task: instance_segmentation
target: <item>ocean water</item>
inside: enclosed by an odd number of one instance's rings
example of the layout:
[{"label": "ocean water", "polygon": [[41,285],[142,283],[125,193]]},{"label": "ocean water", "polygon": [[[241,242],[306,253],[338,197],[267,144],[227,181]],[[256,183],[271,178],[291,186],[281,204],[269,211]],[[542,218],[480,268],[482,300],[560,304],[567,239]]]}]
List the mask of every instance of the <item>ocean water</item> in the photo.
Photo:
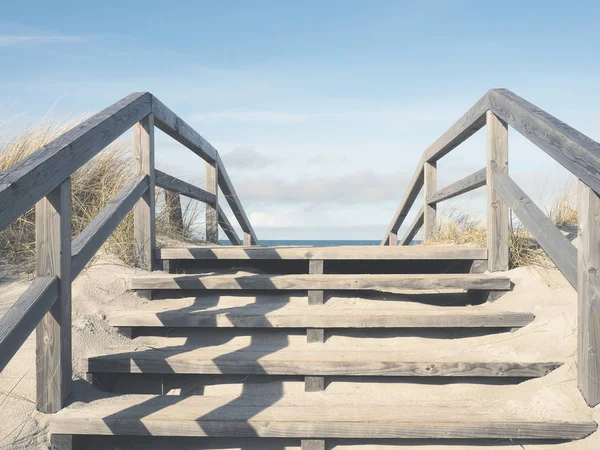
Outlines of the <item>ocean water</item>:
[{"label": "ocean water", "polygon": [[[317,247],[340,246],[376,246],[380,245],[381,240],[259,240],[261,246],[312,246]],[[223,240],[219,242],[223,245],[232,245],[228,240]],[[412,245],[420,243],[420,241],[414,241],[410,244]]]}]

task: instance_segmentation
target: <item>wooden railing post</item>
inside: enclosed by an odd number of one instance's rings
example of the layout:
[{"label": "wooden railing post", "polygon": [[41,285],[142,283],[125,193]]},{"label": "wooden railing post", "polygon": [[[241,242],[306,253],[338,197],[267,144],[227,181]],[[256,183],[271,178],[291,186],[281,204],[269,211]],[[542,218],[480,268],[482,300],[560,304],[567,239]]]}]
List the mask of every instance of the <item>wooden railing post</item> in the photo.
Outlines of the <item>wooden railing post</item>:
[{"label": "wooden railing post", "polygon": [[[217,161],[212,163],[206,162],[206,186],[205,190],[210,193],[215,195],[216,199],[215,206],[207,204],[206,207],[206,242],[211,243],[218,244],[219,241],[218,232],[219,227],[218,222],[218,210],[216,206],[218,203],[218,173],[219,169]],[[244,241],[247,239],[244,236]]]},{"label": "wooden railing post", "polygon": [[134,208],[134,262],[136,266],[149,271],[154,270],[155,230],[155,188],[154,165],[154,115],[150,114],[140,122],[134,125],[133,131],[135,172],[139,175],[149,175],[149,187],[142,197],[137,203]]},{"label": "wooden railing post", "polygon": [[36,204],[36,273],[37,277],[55,276],[59,277],[59,297],[49,311],[36,327],[36,405],[39,412],[52,413],[59,411],[64,405],[65,400],[71,391],[72,368],[71,355],[71,203],[71,179],[69,178]]},{"label": "wooden railing post", "polygon": [[424,215],[423,238],[424,241],[430,240],[434,235],[436,228],[437,205],[435,203],[429,204],[429,200],[433,198],[437,193],[437,162],[429,162],[425,161],[424,166]]},{"label": "wooden railing post", "polygon": [[398,244],[398,236],[397,232],[390,232],[388,236],[388,238],[387,245],[392,246],[397,246]]},{"label": "wooden railing post", "polygon": [[495,190],[495,178],[497,174],[508,174],[508,125],[489,110],[486,117],[487,125],[487,171],[486,175],[487,183],[487,235],[488,257],[488,270],[491,272],[508,270],[509,260],[508,242],[509,238],[509,211],[508,206]]},{"label": "wooden railing post", "polygon": [[579,232],[578,281],[577,285],[578,295],[578,386],[586,402],[593,407],[600,403],[600,196],[580,180],[579,185]]}]

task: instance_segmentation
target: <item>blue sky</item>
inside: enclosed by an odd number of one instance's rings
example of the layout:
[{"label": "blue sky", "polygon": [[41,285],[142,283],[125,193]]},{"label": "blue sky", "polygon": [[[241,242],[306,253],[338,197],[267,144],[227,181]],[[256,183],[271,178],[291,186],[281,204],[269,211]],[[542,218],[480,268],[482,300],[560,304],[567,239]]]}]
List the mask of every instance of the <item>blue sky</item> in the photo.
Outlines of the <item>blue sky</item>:
[{"label": "blue sky", "polygon": [[[151,91],[195,128],[219,150],[260,238],[269,239],[380,239],[386,228],[423,151],[490,88],[507,87],[593,138],[600,140],[600,59],[600,6],[597,2],[531,1],[478,2],[470,1],[354,1],[286,2],[276,1],[112,2],[12,2],[3,5],[0,20],[0,118],[16,118],[7,125],[15,128],[39,119],[58,101],[55,114],[97,112],[132,91]],[[510,171],[535,201],[545,202],[568,182],[568,173],[514,131],[510,132]],[[440,187],[483,167],[485,160],[484,135],[480,132],[439,163]],[[157,136],[157,166],[187,180],[201,184],[204,171],[202,161],[167,138]],[[483,188],[454,201],[477,215],[483,210]]]}]

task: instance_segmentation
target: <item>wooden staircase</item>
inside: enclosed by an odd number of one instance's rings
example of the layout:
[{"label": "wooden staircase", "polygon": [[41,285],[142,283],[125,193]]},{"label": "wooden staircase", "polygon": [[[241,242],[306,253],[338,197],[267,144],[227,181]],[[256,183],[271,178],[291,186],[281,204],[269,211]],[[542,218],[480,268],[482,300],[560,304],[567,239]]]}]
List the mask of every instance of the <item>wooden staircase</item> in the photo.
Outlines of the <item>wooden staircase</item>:
[{"label": "wooden staircase", "polygon": [[[153,298],[152,309],[118,312],[108,318],[109,323],[131,338],[141,335],[158,335],[160,347],[84,357],[79,368],[99,389],[118,392],[121,377],[130,377],[128,394],[87,403],[84,408],[70,407],[58,413],[52,421],[53,443],[63,448],[85,448],[89,436],[117,436],[208,438],[298,438],[303,449],[324,449],[328,439],[580,439],[597,429],[594,422],[548,405],[544,407],[541,399],[515,401],[510,394],[520,380],[545,376],[564,362],[540,360],[532,349],[520,348],[518,358],[461,346],[458,335],[477,336],[492,333],[506,334],[535,320],[533,314],[490,309],[485,301],[490,290],[500,294],[512,288],[508,277],[478,273],[487,250],[467,247],[382,247],[277,248],[219,247],[156,250],[172,273],[154,273],[130,279],[129,287]],[[145,388],[134,389],[141,376],[155,381],[157,390],[179,385],[178,377],[242,376],[242,392],[196,395],[147,395]],[[418,380],[441,380],[453,377],[488,387],[485,402],[476,388],[459,397],[451,393],[451,384],[429,386]],[[258,389],[256,383],[274,387],[281,380],[304,380],[304,390]],[[376,336],[390,332],[407,345],[391,346]],[[304,265],[304,273],[265,273],[265,268],[278,267],[296,272]],[[410,273],[419,260],[436,273]],[[351,382],[352,392],[336,392],[336,384]],[[415,346],[414,335],[432,333]],[[373,266],[386,273],[363,273]],[[364,394],[364,386],[384,395]],[[498,390],[498,396],[489,396],[489,390]]]}]

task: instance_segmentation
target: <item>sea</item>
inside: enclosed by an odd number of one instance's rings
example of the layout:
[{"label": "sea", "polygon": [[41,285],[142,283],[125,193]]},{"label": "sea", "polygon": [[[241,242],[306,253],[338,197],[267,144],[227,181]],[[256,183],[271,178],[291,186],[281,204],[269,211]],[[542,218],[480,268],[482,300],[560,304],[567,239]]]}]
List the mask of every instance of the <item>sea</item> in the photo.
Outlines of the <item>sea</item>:
[{"label": "sea", "polygon": [[[261,240],[259,242],[261,246],[295,246],[310,247],[308,246],[317,247],[342,246],[378,246],[382,242],[379,240]],[[219,242],[223,245],[231,245],[230,240],[222,240]],[[422,241],[414,240],[411,245],[419,244]]]}]

